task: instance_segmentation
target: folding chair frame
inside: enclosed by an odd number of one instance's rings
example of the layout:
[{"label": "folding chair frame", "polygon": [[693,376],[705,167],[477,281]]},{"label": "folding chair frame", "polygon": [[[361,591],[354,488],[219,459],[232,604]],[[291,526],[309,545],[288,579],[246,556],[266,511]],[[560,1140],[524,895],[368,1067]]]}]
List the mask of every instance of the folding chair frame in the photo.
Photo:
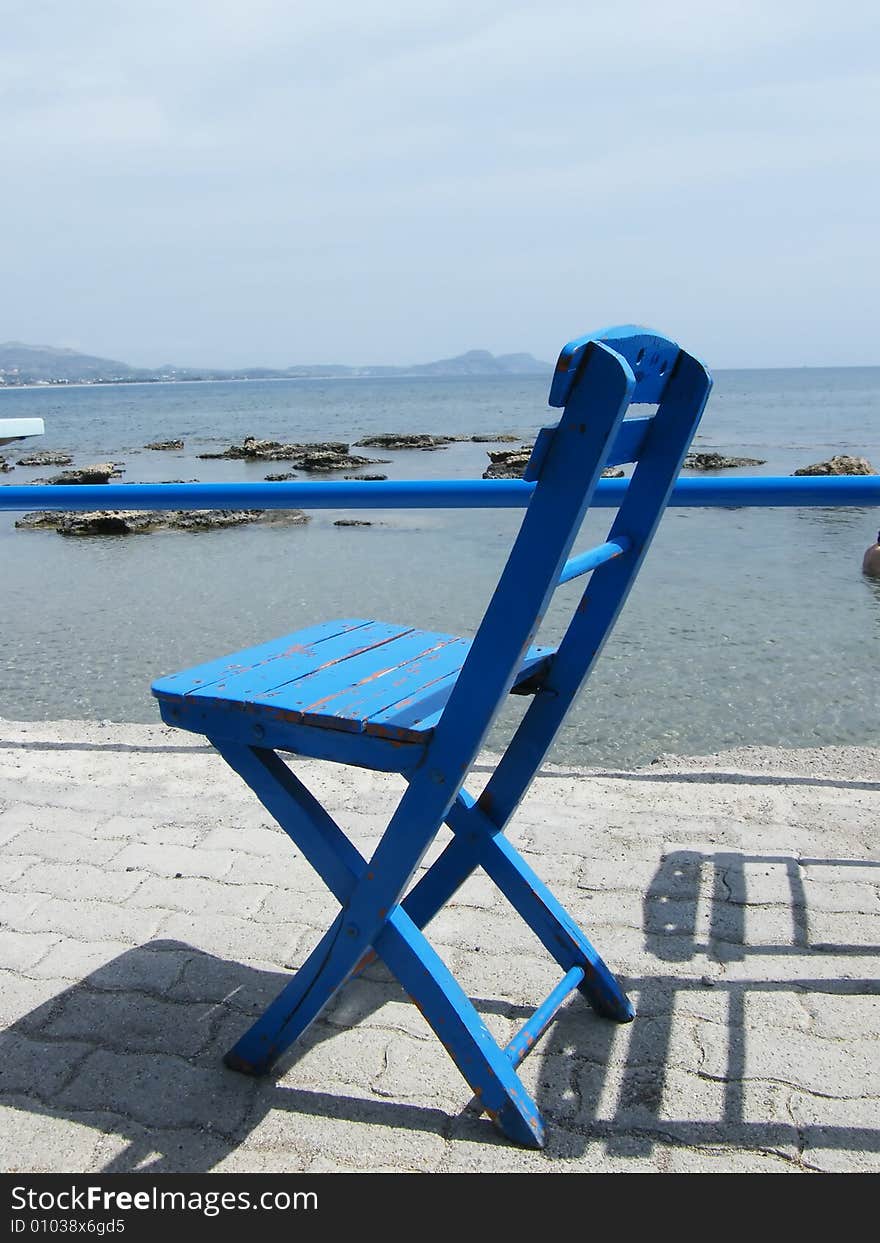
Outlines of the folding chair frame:
[{"label": "folding chair frame", "polygon": [[[419,746],[389,739],[327,738],[338,730],[254,724],[248,714],[195,711],[185,700],[173,701],[156,685],[164,720],[204,733],[298,846],[343,907],[331,926],[279,996],[225,1057],[228,1067],[262,1074],[310,1026],[343,984],[375,954],[383,960],[426,1017],[488,1114],[508,1137],[526,1146],[542,1147],[545,1132],[538,1108],[515,1071],[572,990],[579,989],[598,1013],[624,1023],[635,1017],[631,1002],[588,940],[503,834],[604,645],[644,558],[709,395],[711,381],[704,367],[673,343],[640,329],[624,328],[572,342],[559,357],[550,402],[565,408],[558,424],[540,432],[526,475],[537,483],[511,554],[439,721]],[[505,1049],[499,1047],[470,1001],[421,931],[478,865],[490,876],[564,971],[562,980]],[[369,863],[276,752],[275,748],[404,773],[407,786]],[[476,801],[462,786],[559,583],[591,570],[592,577],[556,652],[530,689],[535,696],[491,778]],[[602,470],[622,462],[638,463],[605,545],[567,561]],[[454,837],[409,893],[413,876],[445,821]],[[654,417],[623,419],[632,402],[658,403]]]}]

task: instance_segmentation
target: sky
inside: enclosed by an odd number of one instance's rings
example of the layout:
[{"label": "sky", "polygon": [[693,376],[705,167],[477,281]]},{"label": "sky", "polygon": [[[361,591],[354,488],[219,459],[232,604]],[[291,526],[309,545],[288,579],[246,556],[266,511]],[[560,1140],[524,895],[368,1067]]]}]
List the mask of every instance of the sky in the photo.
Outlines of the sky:
[{"label": "sky", "polygon": [[140,365],[283,366],[298,363],[414,363],[480,348],[554,358],[565,340],[617,322],[648,324],[718,367],[880,364],[880,7],[875,0],[691,0],[555,3],[328,0],[0,0],[0,147],[4,174],[0,206],[0,339],[62,345]]}]

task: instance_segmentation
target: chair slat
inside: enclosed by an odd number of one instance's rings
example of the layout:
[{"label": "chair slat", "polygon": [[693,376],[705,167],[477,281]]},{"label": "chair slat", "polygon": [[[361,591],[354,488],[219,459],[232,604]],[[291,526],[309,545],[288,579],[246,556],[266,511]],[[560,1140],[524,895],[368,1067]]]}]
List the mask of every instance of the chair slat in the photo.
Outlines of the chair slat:
[{"label": "chair slat", "polygon": [[297,632],[188,669],[156,680],[151,687],[156,696],[191,694],[194,690],[223,684],[249,669],[255,670],[262,665],[295,655],[294,648],[306,656],[308,650],[329,639],[363,628],[369,624],[369,619],[343,619],[314,625]]},{"label": "chair slat", "polygon": [[289,641],[272,656],[254,666],[231,671],[224,679],[207,686],[194,686],[186,695],[195,698],[213,698],[220,694],[225,700],[251,703],[272,692],[280,692],[283,687],[317,671],[328,671],[341,662],[348,662],[354,655],[372,651],[409,632],[408,627],[370,620],[364,625],[330,636],[318,643],[301,643],[299,635],[286,636]]},{"label": "chair slat", "polygon": [[653,423],[653,416],[625,419],[621,424],[611,450],[605,460],[605,468],[636,462],[642,453],[647,435]]},{"label": "chair slat", "polygon": [[371,651],[345,661],[325,671],[306,677],[259,698],[257,702],[270,702],[286,711],[301,713],[302,723],[362,731],[366,717],[418,692],[425,683],[436,680],[460,668],[470,645],[468,641],[454,636],[421,631],[413,631],[386,644],[378,651]]},{"label": "chair slat", "polygon": [[[397,704],[386,711],[375,715],[366,722],[367,733],[404,740],[409,740],[419,736],[423,737],[437,726],[458,677],[458,671],[429,686],[411,701]],[[512,689],[516,690],[517,685],[539,675],[554,654],[555,649],[536,645],[530,648],[522,662]]]},{"label": "chair slat", "polygon": [[630,404],[659,404],[680,352],[677,344],[637,326],[626,325],[604,329],[596,334],[570,342],[561,351],[552,380],[549,405],[563,408],[568,402],[583,359],[592,342],[599,341],[615,351],[627,363],[635,382]]},{"label": "chair slat", "polygon": [[537,1042],[569,995],[580,986],[584,978],[585,970],[582,966],[575,966],[569,970],[559,983],[505,1047],[505,1055],[514,1067],[518,1066]]},{"label": "chair slat", "polygon": [[624,536],[619,536],[613,541],[608,541],[569,559],[561,571],[558,583],[561,585],[595,569],[606,562],[628,551],[631,546],[630,540]]}]

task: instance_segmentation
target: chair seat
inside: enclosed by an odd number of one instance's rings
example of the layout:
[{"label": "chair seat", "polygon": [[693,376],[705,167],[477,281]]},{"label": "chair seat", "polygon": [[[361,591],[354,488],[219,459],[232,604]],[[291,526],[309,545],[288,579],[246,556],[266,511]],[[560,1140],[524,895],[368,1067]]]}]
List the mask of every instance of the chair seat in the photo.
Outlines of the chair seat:
[{"label": "chair seat", "polygon": [[[324,623],[158,680],[151,689],[164,704],[184,700],[205,710],[213,705],[226,711],[238,705],[251,716],[263,710],[274,718],[301,725],[368,735],[399,741],[425,741],[438,722],[472,644],[470,639],[367,619],[345,619]],[[539,676],[555,649],[535,646],[528,649],[514,682],[514,691]]]}]

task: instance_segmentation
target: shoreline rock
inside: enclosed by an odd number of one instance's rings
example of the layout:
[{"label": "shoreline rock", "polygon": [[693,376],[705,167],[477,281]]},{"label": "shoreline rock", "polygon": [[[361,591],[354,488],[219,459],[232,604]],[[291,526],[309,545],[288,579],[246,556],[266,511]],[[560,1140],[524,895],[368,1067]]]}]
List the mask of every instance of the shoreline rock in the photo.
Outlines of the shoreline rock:
[{"label": "shoreline rock", "polygon": [[170,440],[151,442],[143,446],[147,450],[157,451],[176,450],[182,450],[185,442],[181,439],[170,439]]},{"label": "shoreline rock", "polygon": [[348,453],[336,455],[326,453],[322,450],[315,450],[293,459],[294,465],[301,470],[315,473],[340,471],[348,469],[356,469],[362,466],[385,464],[386,460],[359,456]]},{"label": "shoreline rock", "polygon": [[283,522],[290,525],[300,525],[309,521],[309,515],[300,510],[265,511],[261,510],[194,510],[156,511],[143,510],[83,511],[44,511],[28,512],[15,522],[15,527],[22,529],[49,529],[66,536],[143,534],[161,530],[196,532],[216,530],[258,522]]},{"label": "shoreline rock", "polygon": [[73,461],[73,456],[64,452],[43,450],[30,453],[17,460],[17,464],[21,466],[63,466],[70,465]]},{"label": "shoreline rock", "polygon": [[356,442],[354,447],[370,447],[388,450],[410,450],[431,451],[448,447],[448,445],[461,442],[480,443],[517,443],[521,438],[511,433],[460,435],[439,435],[424,433],[382,433],[362,438]]},{"label": "shoreline rock", "polygon": [[687,453],[683,463],[683,469],[707,471],[764,465],[766,460],[747,457],[726,456],[714,451],[700,451]]},{"label": "shoreline rock", "polygon": [[[487,451],[490,459],[490,465],[482,475],[482,479],[510,479],[521,478],[531,456],[533,447],[529,445],[521,445],[518,449],[510,450]],[[626,475],[623,469],[616,467],[609,467],[602,471],[602,478],[622,478]]]},{"label": "shoreline rock", "polygon": [[246,437],[241,445],[232,445],[222,452],[199,454],[202,460],[290,461],[298,470],[316,473],[337,471],[384,463],[382,459],[368,458],[350,454],[348,444],[344,442],[286,443]]},{"label": "shoreline rock", "polygon": [[388,450],[415,450],[430,451],[446,447],[460,438],[454,436],[434,435],[423,433],[383,433],[365,437],[355,443],[355,447],[370,447]]},{"label": "shoreline rock", "polygon": [[793,476],[807,476],[874,475],[878,473],[869,461],[865,457],[842,454],[820,462],[793,471]]},{"label": "shoreline rock", "polygon": [[47,482],[51,485],[66,485],[105,484],[112,478],[120,478],[123,472],[115,463],[106,462],[88,465],[69,471],[65,471],[56,476],[51,477]]},{"label": "shoreline rock", "polygon": [[518,449],[491,451],[487,451],[490,459],[490,465],[483,473],[483,479],[498,479],[521,478],[524,470],[531,456],[533,446],[527,445],[521,445]]}]

